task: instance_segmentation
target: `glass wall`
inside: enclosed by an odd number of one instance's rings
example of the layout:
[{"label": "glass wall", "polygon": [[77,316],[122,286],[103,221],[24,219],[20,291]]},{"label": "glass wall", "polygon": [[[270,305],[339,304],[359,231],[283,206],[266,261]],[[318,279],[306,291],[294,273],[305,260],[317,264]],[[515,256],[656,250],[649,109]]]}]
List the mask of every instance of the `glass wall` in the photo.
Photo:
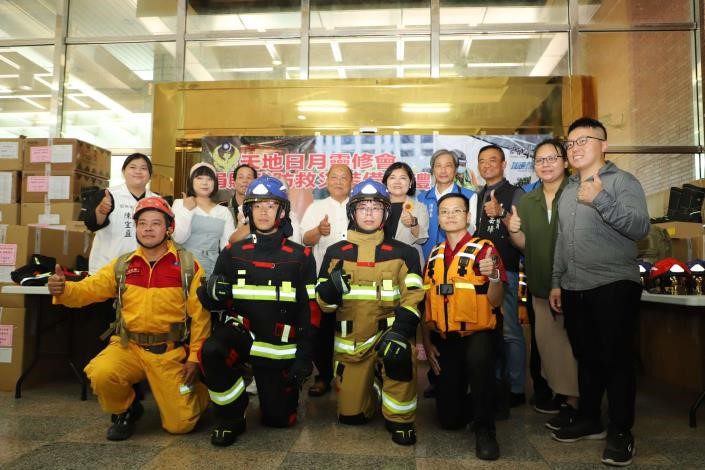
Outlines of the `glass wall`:
[{"label": "glass wall", "polygon": [[150,152],[153,85],[173,81],[267,80],[447,77],[548,77],[585,76],[592,89],[592,96],[572,96],[568,86],[563,103],[582,103],[609,127],[611,150],[625,166],[637,168],[649,191],[659,190],[641,173],[657,166],[638,163],[661,159],[678,162],[678,180],[705,176],[702,160],[703,130],[700,23],[703,19],[702,0],[670,0],[667,8],[662,0],[541,0],[537,1],[457,0],[298,0],[229,2],[197,0],[8,0],[0,3],[0,136],[47,136],[59,123],[62,136],[81,138],[121,153],[137,149]]}]

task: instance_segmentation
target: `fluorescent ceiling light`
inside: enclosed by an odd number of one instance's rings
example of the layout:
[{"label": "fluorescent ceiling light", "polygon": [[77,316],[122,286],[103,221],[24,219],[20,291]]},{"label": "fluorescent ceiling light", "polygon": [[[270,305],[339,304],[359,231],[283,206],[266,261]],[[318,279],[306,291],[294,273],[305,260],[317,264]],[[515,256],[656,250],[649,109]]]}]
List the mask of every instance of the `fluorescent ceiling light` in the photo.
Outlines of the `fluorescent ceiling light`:
[{"label": "fluorescent ceiling light", "polygon": [[450,103],[402,103],[401,108],[402,112],[411,113],[445,113],[450,111],[451,107]]},{"label": "fluorescent ceiling light", "polygon": [[29,104],[38,109],[44,110],[48,109],[47,108],[33,100],[24,96],[19,96],[19,99]]},{"label": "fluorescent ceiling light", "polygon": [[568,35],[566,34],[555,34],[529,74],[531,76],[547,76],[551,75],[558,64],[567,53],[569,48]]},{"label": "fluorescent ceiling light", "polygon": [[345,69],[346,68],[340,67],[337,69],[338,77],[341,79],[346,79],[347,77],[347,75]]},{"label": "fluorescent ceiling light", "polygon": [[494,63],[486,62],[484,63],[468,63],[467,66],[469,68],[496,68],[515,67],[524,66],[524,63],[516,62],[498,62]]},{"label": "fluorescent ceiling light", "polygon": [[269,41],[267,41],[266,43],[265,41],[265,46],[272,60],[272,64],[275,65],[281,65],[282,61],[280,56],[274,44]]},{"label": "fluorescent ceiling light", "polygon": [[402,39],[397,39],[396,44],[396,60],[401,63],[404,59],[405,52],[404,45],[404,40]]},{"label": "fluorescent ceiling light", "polygon": [[347,112],[348,109],[344,101],[334,100],[317,100],[313,101],[303,101],[298,103],[298,111],[301,113],[309,112],[328,113],[340,113]]},{"label": "fluorescent ceiling light", "polygon": [[2,55],[0,55],[0,61],[4,62],[5,63],[11,67],[17,70],[21,69],[20,68],[20,66],[15,62],[9,59]]},{"label": "fluorescent ceiling light", "polygon": [[90,106],[79,99],[77,97],[75,94],[69,94],[68,93],[67,98],[80,106],[81,108],[86,109],[90,109]]}]

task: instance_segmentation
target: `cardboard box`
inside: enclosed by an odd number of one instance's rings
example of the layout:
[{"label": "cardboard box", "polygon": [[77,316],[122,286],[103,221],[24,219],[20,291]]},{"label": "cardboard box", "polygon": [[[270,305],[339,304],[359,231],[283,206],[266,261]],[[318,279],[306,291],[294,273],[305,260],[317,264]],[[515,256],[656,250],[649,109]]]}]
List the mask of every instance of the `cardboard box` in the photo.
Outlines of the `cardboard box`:
[{"label": "cardboard box", "polygon": [[[82,230],[62,230],[49,227],[21,226],[0,226],[0,282],[12,283],[10,273],[20,267],[28,263],[31,254],[40,254],[56,258],[59,264],[70,267],[74,266],[78,255],[89,257],[93,234],[84,227]],[[0,294],[2,300],[4,294]]]},{"label": "cardboard box", "polygon": [[686,262],[698,259],[705,259],[705,236],[699,236],[701,237],[681,238],[672,238],[672,256],[681,261]]},{"label": "cardboard box", "polygon": [[13,203],[11,204],[0,204],[0,224],[15,225],[19,224],[20,204],[18,203]]},{"label": "cardboard box", "polygon": [[22,203],[21,208],[20,225],[41,225],[46,226],[50,225],[61,226],[68,228],[69,222],[77,220],[81,209],[81,204],[69,202],[53,202],[48,204],[40,203]]},{"label": "cardboard box", "polygon": [[5,171],[21,171],[23,166],[24,139],[9,139],[5,138],[0,140],[0,170]]},{"label": "cardboard box", "polygon": [[684,222],[665,222],[663,223],[657,223],[652,225],[666,229],[669,235],[672,239],[677,238],[675,239],[698,237],[705,234],[705,229],[702,223]]},{"label": "cardboard box", "polygon": [[31,323],[37,319],[30,319],[25,308],[0,307],[0,391],[14,391],[17,380],[22,374],[25,369],[31,362],[35,353],[35,337],[30,333],[35,329]]},{"label": "cardboard box", "polygon": [[15,171],[0,171],[0,204],[11,204],[19,201],[21,174]]},{"label": "cardboard box", "polygon": [[61,138],[49,139],[33,139],[25,139],[24,146],[24,157],[23,170],[43,172],[47,163],[51,163],[51,171],[76,171],[100,177],[109,180],[111,165],[111,152],[88,143],[75,139],[65,139]]},{"label": "cardboard box", "polygon": [[26,203],[43,203],[46,199],[50,201],[65,202],[79,202],[81,191],[91,188],[106,189],[109,184],[109,180],[80,172],[64,171],[52,171],[51,175],[47,176],[42,172],[35,172],[25,171],[22,175],[22,183],[21,202]]}]

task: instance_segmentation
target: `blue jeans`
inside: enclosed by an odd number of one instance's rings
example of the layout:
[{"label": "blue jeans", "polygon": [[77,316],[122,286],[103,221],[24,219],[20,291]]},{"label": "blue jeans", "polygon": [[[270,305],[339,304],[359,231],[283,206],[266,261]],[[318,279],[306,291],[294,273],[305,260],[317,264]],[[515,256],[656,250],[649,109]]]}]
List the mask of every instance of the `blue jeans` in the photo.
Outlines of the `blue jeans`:
[{"label": "blue jeans", "polygon": [[505,287],[502,306],[503,318],[503,342],[507,376],[512,393],[525,393],[526,355],[526,346],[523,331],[519,320],[518,311],[518,273],[507,271],[507,283]]}]

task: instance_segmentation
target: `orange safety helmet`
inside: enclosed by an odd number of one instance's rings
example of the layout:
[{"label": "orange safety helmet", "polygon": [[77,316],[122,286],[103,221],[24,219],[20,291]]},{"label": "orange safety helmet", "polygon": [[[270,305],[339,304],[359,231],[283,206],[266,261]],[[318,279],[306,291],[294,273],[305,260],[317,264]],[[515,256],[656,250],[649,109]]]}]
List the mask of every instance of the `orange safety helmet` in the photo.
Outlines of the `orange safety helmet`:
[{"label": "orange safety helmet", "polygon": [[155,210],[167,215],[167,224],[172,232],[175,227],[175,216],[170,206],[163,198],[156,196],[152,196],[140,200],[136,205],[133,216],[133,220],[136,222],[141,213],[148,210]]}]

